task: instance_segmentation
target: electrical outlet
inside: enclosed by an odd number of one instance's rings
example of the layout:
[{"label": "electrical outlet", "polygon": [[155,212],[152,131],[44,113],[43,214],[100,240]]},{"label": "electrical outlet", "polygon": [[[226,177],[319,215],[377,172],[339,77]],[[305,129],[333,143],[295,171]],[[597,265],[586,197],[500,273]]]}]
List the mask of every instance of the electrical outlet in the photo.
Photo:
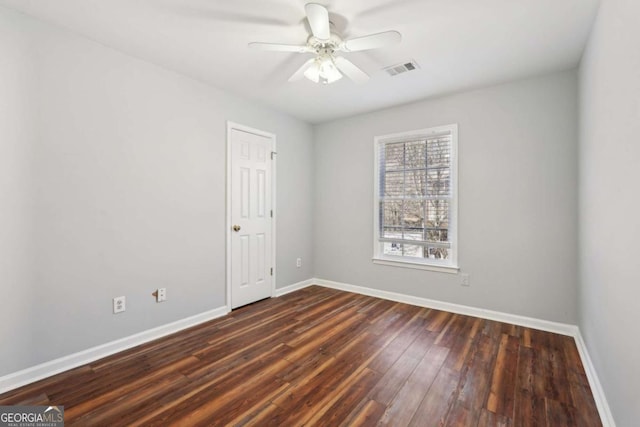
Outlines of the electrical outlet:
[{"label": "electrical outlet", "polygon": [[119,296],[121,297],[117,297],[113,298],[113,313],[115,314],[123,312],[126,310],[126,300],[125,296]]},{"label": "electrical outlet", "polygon": [[461,285],[464,286],[470,286],[470,278],[468,273],[462,273],[461,276]]},{"label": "electrical outlet", "polygon": [[297,258],[296,261],[296,267],[299,268],[302,266],[302,260],[301,258]]},{"label": "electrical outlet", "polygon": [[157,291],[157,302],[161,302],[166,301],[167,296],[166,293],[166,288],[159,288]]}]

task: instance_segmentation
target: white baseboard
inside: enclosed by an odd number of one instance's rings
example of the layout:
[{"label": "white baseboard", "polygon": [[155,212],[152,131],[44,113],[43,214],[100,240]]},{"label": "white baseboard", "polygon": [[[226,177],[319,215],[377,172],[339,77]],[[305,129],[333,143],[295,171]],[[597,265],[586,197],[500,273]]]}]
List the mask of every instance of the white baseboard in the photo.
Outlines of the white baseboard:
[{"label": "white baseboard", "polygon": [[304,281],[303,281],[287,286],[280,288],[276,288],[275,291],[274,296],[277,297],[305,288],[315,283],[314,279],[309,279]]},{"label": "white baseboard", "polygon": [[[574,337],[602,422],[605,427],[615,427],[615,423],[602,387],[579,329],[576,325],[560,323],[440,301],[321,279],[313,278],[284,287],[275,289],[274,296],[278,297],[313,285],[321,286],[414,305],[518,325]],[[19,387],[91,362],[113,354],[225,315],[230,312],[228,307],[224,306],[203,313],[101,345],[4,376],[0,378],[0,394]]]},{"label": "white baseboard", "polygon": [[361,294],[423,307],[429,308],[491,320],[542,330],[569,336],[575,336],[578,329],[575,325],[549,321],[523,316],[494,311],[485,309],[451,303],[414,296],[353,285],[321,279],[314,279],[312,283],[322,286]]},{"label": "white baseboard", "polygon": [[582,361],[589,384],[591,388],[596,405],[602,422],[605,427],[615,427],[615,422],[603,389],[594,366],[591,359],[585,342],[580,331],[578,330],[575,336],[576,345]]},{"label": "white baseboard", "polygon": [[75,353],[47,362],[13,373],[0,377],[0,394],[45,378],[83,365],[108,356],[196,325],[225,315],[230,311],[224,306],[151,329],[120,339]]},{"label": "white baseboard", "polygon": [[586,346],[579,329],[576,325],[566,324],[478,308],[434,300],[403,294],[347,284],[323,279],[314,278],[314,279],[296,284],[297,288],[290,290],[303,289],[302,283],[308,283],[326,287],[409,304],[492,320],[518,325],[573,337],[583,364],[603,426],[608,427],[615,427],[615,423],[603,389],[591,360]]}]

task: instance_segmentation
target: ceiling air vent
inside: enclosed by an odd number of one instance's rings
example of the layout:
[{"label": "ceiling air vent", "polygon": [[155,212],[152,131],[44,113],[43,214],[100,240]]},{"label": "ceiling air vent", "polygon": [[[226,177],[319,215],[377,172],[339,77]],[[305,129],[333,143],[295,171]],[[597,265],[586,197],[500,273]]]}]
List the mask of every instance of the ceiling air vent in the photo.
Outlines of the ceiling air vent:
[{"label": "ceiling air vent", "polygon": [[415,70],[419,68],[418,64],[413,60],[411,60],[406,62],[383,68],[391,76],[395,76],[406,72]]}]

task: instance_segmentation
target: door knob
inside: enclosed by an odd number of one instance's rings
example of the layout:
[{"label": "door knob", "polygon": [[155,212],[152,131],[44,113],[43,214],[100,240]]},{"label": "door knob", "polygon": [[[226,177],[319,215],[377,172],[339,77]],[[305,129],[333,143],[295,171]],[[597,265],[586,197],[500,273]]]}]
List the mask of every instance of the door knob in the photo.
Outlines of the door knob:
[{"label": "door knob", "polygon": [[235,225],[232,227],[233,231],[237,232],[240,231],[241,227],[239,225]]}]

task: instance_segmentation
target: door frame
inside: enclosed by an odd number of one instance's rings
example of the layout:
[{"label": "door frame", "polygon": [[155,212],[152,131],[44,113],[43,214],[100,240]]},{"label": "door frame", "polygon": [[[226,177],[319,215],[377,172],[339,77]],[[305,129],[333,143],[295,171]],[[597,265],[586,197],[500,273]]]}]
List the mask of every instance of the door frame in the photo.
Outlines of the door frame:
[{"label": "door frame", "polygon": [[[272,133],[260,130],[230,121],[227,121],[227,138],[226,155],[227,159],[226,172],[226,218],[225,222],[226,226],[226,289],[226,301],[227,311],[231,311],[231,294],[232,290],[231,275],[231,235],[232,220],[231,216],[232,178],[231,140],[232,130],[237,130],[265,137],[270,138],[272,142],[271,152],[276,153],[276,135]],[[273,212],[273,216],[271,222],[272,250],[271,264],[274,272],[271,276],[271,297],[275,296],[276,282],[276,219],[277,215],[276,202],[276,161],[277,155],[270,155],[272,159],[271,172],[271,208]]]}]

